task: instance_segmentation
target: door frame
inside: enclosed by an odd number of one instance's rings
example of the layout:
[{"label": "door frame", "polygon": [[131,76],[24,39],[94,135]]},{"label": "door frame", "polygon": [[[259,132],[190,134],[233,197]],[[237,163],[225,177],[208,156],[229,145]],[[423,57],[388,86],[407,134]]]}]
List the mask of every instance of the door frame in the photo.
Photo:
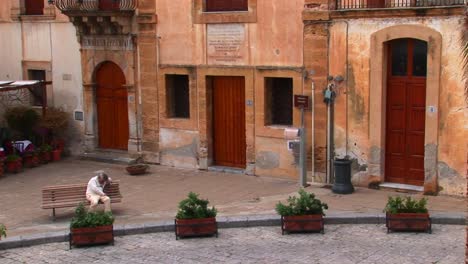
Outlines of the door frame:
[{"label": "door frame", "polygon": [[[426,94],[426,113],[425,136],[424,171],[425,169],[424,192],[428,194],[433,194],[438,192],[438,173],[437,164],[438,142],[439,106],[440,73],[441,69],[442,35],[438,32],[425,26],[415,25],[398,25],[389,27],[376,32],[371,35],[370,64],[369,79],[370,77],[369,126],[370,147],[369,152],[369,177],[376,178],[381,182],[385,181],[385,160],[386,102],[387,70],[387,60],[386,43],[392,40],[402,38],[411,38],[428,42],[427,65]],[[434,107],[434,112],[428,111],[430,107]]]},{"label": "door frame", "polygon": [[212,96],[212,89],[209,79],[210,77],[225,76],[236,76],[245,78],[245,100],[251,101],[253,104],[252,106],[246,105],[245,110],[246,134],[246,164],[244,172],[248,175],[255,175],[255,115],[254,107],[255,103],[254,96],[254,69],[238,68],[205,67],[197,69],[197,83],[198,101],[197,99],[198,108],[200,141],[199,148],[199,169],[205,170],[214,164],[213,155],[213,139]]}]

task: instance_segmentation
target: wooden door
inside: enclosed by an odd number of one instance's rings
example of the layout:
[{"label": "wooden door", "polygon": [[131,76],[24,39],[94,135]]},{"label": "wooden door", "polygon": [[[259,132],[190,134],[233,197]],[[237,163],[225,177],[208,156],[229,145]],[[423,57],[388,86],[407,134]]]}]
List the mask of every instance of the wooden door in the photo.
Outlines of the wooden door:
[{"label": "wooden door", "polygon": [[245,168],[246,164],[246,137],[245,114],[245,81],[244,77],[213,77],[213,127],[214,153],[214,161],[215,165],[232,167]]},{"label": "wooden door", "polygon": [[96,73],[97,90],[96,94],[97,100],[97,106],[99,138],[99,147],[106,149],[115,149],[128,150],[129,128],[128,113],[127,90],[124,86],[125,82],[125,77],[118,65],[110,62],[106,62],[100,66]]},{"label": "wooden door", "polygon": [[389,42],[388,63],[388,74],[386,112],[386,150],[385,169],[386,181],[391,182],[415,185],[424,185],[424,158],[426,94],[427,54],[427,42],[411,39],[400,39]]}]

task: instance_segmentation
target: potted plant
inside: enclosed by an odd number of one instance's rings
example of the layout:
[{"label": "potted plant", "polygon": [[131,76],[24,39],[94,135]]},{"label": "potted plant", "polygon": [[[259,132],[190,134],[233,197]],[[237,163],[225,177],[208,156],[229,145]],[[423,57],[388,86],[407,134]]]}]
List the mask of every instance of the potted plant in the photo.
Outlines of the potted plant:
[{"label": "potted plant", "polygon": [[319,232],[324,233],[324,210],[328,209],[328,205],[315,198],[314,193],[309,193],[302,189],[299,192],[299,197],[294,196],[288,198],[287,204],[279,203],[276,206],[276,210],[279,215],[281,215],[281,221],[282,233],[289,232],[287,233],[296,232]]},{"label": "potted plant", "polygon": [[420,200],[414,199],[409,196],[405,197],[389,197],[387,204],[384,210],[386,214],[386,222],[387,232],[396,231],[415,231],[431,233],[431,221],[427,206],[427,198],[421,198]]},{"label": "potted plant", "polygon": [[55,161],[59,161],[61,160],[62,150],[58,148],[55,148],[51,151],[52,161],[57,162]]},{"label": "potted plant", "polygon": [[72,218],[70,226],[70,248],[73,246],[84,246],[113,243],[114,239],[113,227],[114,219],[111,212],[102,212],[104,211],[91,212],[87,211],[83,203],[82,203],[75,209],[75,216]]},{"label": "potted plant", "polygon": [[11,154],[7,156],[5,161],[7,170],[7,172],[12,173],[17,173],[21,171],[22,169],[22,161],[21,157],[15,154]]},{"label": "potted plant", "polygon": [[43,144],[40,148],[40,158],[41,162],[45,164],[51,161],[52,157],[51,156],[52,148],[51,146],[47,144]]},{"label": "potted plant", "polygon": [[34,160],[35,154],[35,152],[33,151],[27,151],[23,153],[23,161],[24,167],[29,168],[31,168],[36,167]]},{"label": "potted plant", "polygon": [[1,178],[4,174],[4,162],[5,158],[1,156],[0,157],[0,176]]},{"label": "potted plant", "polygon": [[6,225],[0,224],[0,239],[1,241],[2,237],[6,238],[7,236],[6,230],[7,230],[5,226]]},{"label": "potted plant", "polygon": [[134,164],[126,167],[126,171],[131,175],[140,175],[145,174],[149,166],[145,164]]},{"label": "potted plant", "polygon": [[207,200],[200,199],[198,194],[190,192],[187,199],[182,200],[179,204],[179,209],[175,221],[175,231],[176,239],[187,237],[196,237],[218,235],[218,229],[216,219],[217,211],[214,207],[208,208],[209,201]]}]

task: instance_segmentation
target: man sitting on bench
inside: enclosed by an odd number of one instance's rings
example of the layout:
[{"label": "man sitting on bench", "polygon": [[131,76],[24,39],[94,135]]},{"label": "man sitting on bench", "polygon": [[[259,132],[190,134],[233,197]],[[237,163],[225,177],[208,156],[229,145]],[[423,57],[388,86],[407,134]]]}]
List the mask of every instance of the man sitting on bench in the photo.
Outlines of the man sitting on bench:
[{"label": "man sitting on bench", "polygon": [[91,211],[95,211],[100,200],[104,204],[105,208],[105,212],[111,212],[110,199],[103,191],[106,185],[111,184],[111,178],[103,172],[98,172],[98,175],[90,179],[87,186],[86,197],[89,202],[90,200],[90,207]]}]

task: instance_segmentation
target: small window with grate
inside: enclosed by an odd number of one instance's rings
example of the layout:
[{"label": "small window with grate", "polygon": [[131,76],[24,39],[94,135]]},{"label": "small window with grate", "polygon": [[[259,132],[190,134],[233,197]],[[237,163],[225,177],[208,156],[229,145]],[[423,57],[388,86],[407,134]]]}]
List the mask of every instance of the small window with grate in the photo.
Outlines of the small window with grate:
[{"label": "small window with grate", "polygon": [[[35,88],[31,90],[32,95],[33,97],[32,102],[33,106],[43,106],[43,102],[45,94],[44,91],[42,87],[35,87]],[[28,76],[29,80],[45,81],[46,79],[46,71],[44,70],[28,70]]]},{"label": "small window with grate", "polygon": [[293,125],[293,78],[265,78],[265,125],[272,125],[289,126]]},{"label": "small window with grate", "polygon": [[166,94],[167,116],[169,118],[183,118],[187,119],[190,118],[189,79],[189,75],[166,75]]}]

